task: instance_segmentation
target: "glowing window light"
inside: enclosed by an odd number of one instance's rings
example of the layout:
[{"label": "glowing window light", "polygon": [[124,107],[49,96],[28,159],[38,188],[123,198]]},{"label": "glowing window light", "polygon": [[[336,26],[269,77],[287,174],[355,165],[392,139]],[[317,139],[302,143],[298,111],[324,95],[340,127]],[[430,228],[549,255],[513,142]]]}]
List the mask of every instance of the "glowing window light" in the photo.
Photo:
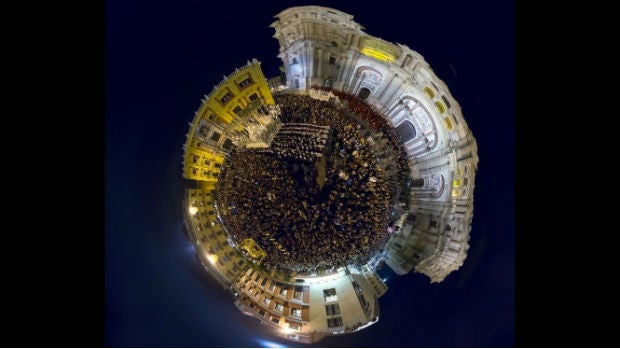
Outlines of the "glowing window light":
[{"label": "glowing window light", "polygon": [[374,48],[368,47],[364,47],[361,51],[362,54],[376,59],[382,61],[386,62],[391,63],[395,61],[395,57],[391,54]]},{"label": "glowing window light", "polygon": [[294,330],[288,327],[284,327],[286,328],[281,328],[281,331],[285,334],[289,334],[294,333]]},{"label": "glowing window light", "polygon": [[449,131],[453,129],[453,125],[449,117],[445,117],[443,121],[446,126],[447,130]]},{"label": "glowing window light", "polygon": [[429,99],[433,99],[435,95],[431,88],[429,86],[425,86],[423,89],[424,93],[426,94]]},{"label": "glowing window light", "polygon": [[445,107],[441,102],[437,101],[434,104],[437,110],[440,114],[443,114],[445,111]]},{"label": "glowing window light", "polygon": [[216,254],[208,254],[207,257],[208,260],[213,264],[217,263],[218,257]]},{"label": "glowing window light", "polygon": [[189,208],[189,212],[191,215],[195,215],[198,211],[198,208],[193,206],[190,206]]}]

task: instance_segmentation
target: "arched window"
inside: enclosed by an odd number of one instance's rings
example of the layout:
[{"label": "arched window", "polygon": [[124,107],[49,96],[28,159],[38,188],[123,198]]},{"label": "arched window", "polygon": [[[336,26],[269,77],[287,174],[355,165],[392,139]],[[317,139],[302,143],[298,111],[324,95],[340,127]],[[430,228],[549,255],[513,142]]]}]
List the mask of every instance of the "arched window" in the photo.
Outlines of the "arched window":
[{"label": "arched window", "polygon": [[406,67],[404,66],[408,66],[411,61],[412,58],[411,55],[406,55],[406,56],[401,66],[401,68]]},{"label": "arched window", "polygon": [[405,121],[399,125],[396,129],[396,133],[400,136],[404,143],[416,137],[416,131],[412,123],[408,121]]}]

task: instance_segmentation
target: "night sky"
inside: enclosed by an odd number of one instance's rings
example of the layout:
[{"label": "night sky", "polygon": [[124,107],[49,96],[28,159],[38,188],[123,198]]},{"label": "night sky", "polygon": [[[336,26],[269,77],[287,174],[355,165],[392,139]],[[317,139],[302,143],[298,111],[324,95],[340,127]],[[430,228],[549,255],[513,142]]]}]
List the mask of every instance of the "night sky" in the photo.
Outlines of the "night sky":
[{"label": "night sky", "polygon": [[166,1],[106,0],[105,7],[105,346],[126,347],[257,347],[275,345],[296,346],[266,334],[257,321],[240,313],[233,305],[231,297],[204,272],[183,232],[182,211],[183,179],[181,173],[182,147],[188,127],[202,99],[221,79],[254,57],[260,60],[266,77],[278,75],[278,45],[269,26],[278,12],[295,5],[324,5],[347,12],[371,34],[393,42],[404,43],[421,54],[445,83],[462,108],[464,117],[478,142],[479,167],[476,178],[473,225],[468,256],[463,266],[440,283],[431,285],[428,277],[418,274],[395,276],[385,266],[379,273],[388,275],[389,290],[380,300],[380,322],[356,334],[327,338],[314,346],[324,347],[505,347],[514,346],[515,253],[514,190],[515,127],[514,82],[514,1],[379,1],[373,4],[357,1],[326,2],[264,1]]}]

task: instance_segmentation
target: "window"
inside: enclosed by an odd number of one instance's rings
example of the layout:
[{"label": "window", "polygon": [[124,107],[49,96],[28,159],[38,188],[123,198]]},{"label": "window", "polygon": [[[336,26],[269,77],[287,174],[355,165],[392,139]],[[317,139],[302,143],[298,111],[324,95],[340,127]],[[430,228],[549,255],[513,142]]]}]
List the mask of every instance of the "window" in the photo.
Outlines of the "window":
[{"label": "window", "polygon": [[296,299],[302,299],[303,289],[303,287],[301,286],[295,286],[294,295],[292,296]]},{"label": "window", "polygon": [[242,110],[242,108],[240,106],[236,106],[233,110],[234,113],[238,115],[239,115],[239,114]]},{"label": "window", "polygon": [[263,302],[265,305],[269,305],[271,300],[271,299],[266,297],[263,301]]},{"label": "window", "polygon": [[215,168],[221,168],[222,165],[219,163],[217,163],[213,166],[215,166]]},{"label": "window", "polygon": [[253,94],[249,96],[249,99],[252,101],[254,101],[258,99],[259,98],[257,94],[255,93],[253,93]]},{"label": "window", "polygon": [[199,132],[201,136],[206,137],[208,135],[209,127],[205,125],[203,125],[199,130]]},{"label": "window", "polygon": [[423,89],[424,92],[427,96],[430,99],[434,98],[435,95],[433,91],[430,87],[426,86]]},{"label": "window", "polygon": [[327,305],[325,306],[327,315],[329,316],[332,315],[336,315],[340,314],[339,304],[331,304],[331,305]]},{"label": "window", "polygon": [[301,328],[301,324],[294,322],[288,322],[289,326],[290,329],[297,330],[299,331]]},{"label": "window", "polygon": [[443,120],[447,130],[449,131],[453,129],[453,126],[452,121],[451,121],[449,116],[444,117],[444,120]]},{"label": "window", "polygon": [[196,168],[192,168],[192,172],[195,176],[197,173],[197,169]]},{"label": "window", "polygon": [[302,310],[298,308],[292,308],[291,311],[291,316],[298,317],[300,317],[301,319],[302,314]]},{"label": "window", "polygon": [[300,88],[300,84],[299,79],[295,79],[294,84],[295,82],[295,88]]},{"label": "window", "polygon": [[278,324],[280,321],[280,317],[274,316],[273,315],[270,319],[271,322]]},{"label": "window", "polygon": [[436,101],[434,104],[437,111],[441,114],[443,114],[445,111],[445,107],[440,101]]},{"label": "window", "polygon": [[441,97],[447,107],[450,108],[451,106],[451,105],[445,95],[442,95]]},{"label": "window", "polygon": [[277,303],[275,306],[275,310],[279,312],[282,312],[284,308],[282,304]]},{"label": "window", "polygon": [[194,155],[192,161],[194,162],[192,163],[197,163],[199,158],[198,156]]},{"label": "window", "polygon": [[244,264],[244,260],[240,260],[236,263],[240,266],[242,266]]},{"label": "window", "polygon": [[332,302],[337,301],[337,297],[335,288],[330,288],[332,289],[327,289],[323,290],[323,291],[325,302]]},{"label": "window", "polygon": [[253,82],[251,78],[246,78],[239,83],[239,87],[242,89],[252,84]]},{"label": "window", "polygon": [[221,134],[217,132],[213,132],[212,137],[211,135],[211,140],[215,141],[216,142],[218,141],[221,135]]},{"label": "window", "polygon": [[276,284],[274,281],[272,281],[269,287],[269,291],[273,292],[275,290]]},{"label": "window", "polygon": [[292,64],[298,64],[298,62],[296,57],[293,57]]},{"label": "window", "polygon": [[282,296],[286,296],[287,292],[287,290],[284,286],[282,287],[281,288],[279,294]]},{"label": "window", "polygon": [[429,227],[437,227],[437,221],[431,220],[429,224]]},{"label": "window", "polygon": [[264,278],[261,283],[261,286],[264,287],[266,285],[267,281],[267,280],[268,279]]},{"label": "window", "polygon": [[341,317],[337,317],[335,318],[331,318],[327,319],[327,323],[329,328],[332,328],[339,327],[343,326],[342,318]]},{"label": "window", "polygon": [[210,161],[209,160],[205,160],[204,165],[210,165]]},{"label": "window", "polygon": [[412,58],[411,55],[406,55],[406,56],[401,66],[402,69],[404,66],[408,66],[411,61]]},{"label": "window", "polygon": [[334,41],[332,41],[331,44],[332,46],[337,47],[338,47],[337,43]]},{"label": "window", "polygon": [[222,104],[226,104],[229,100],[231,100],[233,96],[231,93],[227,93],[222,97],[221,96],[220,101]]},{"label": "window", "polygon": [[265,314],[265,311],[262,309],[261,309],[257,312],[262,316],[266,315]]},{"label": "window", "polygon": [[331,65],[335,65],[336,61],[336,58],[332,56],[330,56],[329,59],[329,64]]},{"label": "window", "polygon": [[[227,138],[222,145],[222,148],[226,150],[229,150],[233,145],[233,143],[231,139]],[[221,165],[220,166],[221,168]]]}]

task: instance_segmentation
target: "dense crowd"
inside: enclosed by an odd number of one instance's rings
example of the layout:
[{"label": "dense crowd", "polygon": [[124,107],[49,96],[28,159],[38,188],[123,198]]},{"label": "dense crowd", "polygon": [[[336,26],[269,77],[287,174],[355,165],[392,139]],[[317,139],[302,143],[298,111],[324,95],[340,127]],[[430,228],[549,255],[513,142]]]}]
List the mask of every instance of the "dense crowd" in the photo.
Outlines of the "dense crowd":
[{"label": "dense crowd", "polygon": [[261,150],[258,152],[274,154],[279,158],[294,159],[312,162],[316,161],[327,150],[330,137],[330,127],[303,123],[288,123],[283,125],[275,136],[269,148]]},{"label": "dense crowd", "polygon": [[[386,170],[386,163],[393,162],[395,155],[389,139],[372,134],[357,118],[371,121],[369,114],[355,115],[362,109],[350,109],[333,103],[315,100],[306,96],[285,94],[274,96],[281,109],[280,119],[285,125],[276,136],[269,149],[234,149],[230,155],[229,164],[218,182],[217,199],[222,220],[238,242],[251,237],[268,253],[262,262],[267,268],[274,266],[301,272],[310,272],[351,264],[364,264],[378,250],[382,248],[389,237],[388,229],[393,223],[389,215],[393,204],[394,188],[398,186],[398,178],[392,178],[398,167],[392,163],[392,170]],[[325,175],[324,185],[318,185],[316,179],[321,165]],[[273,156],[283,151],[292,152],[291,156]],[[309,152],[320,156],[306,156]]]},{"label": "dense crowd", "polygon": [[385,136],[391,147],[392,152],[398,154],[395,160],[399,168],[399,176],[404,178],[404,174],[408,172],[407,156],[406,151],[399,145],[400,137],[389,123],[379,112],[375,110],[373,106],[361,100],[355,96],[347,93],[326,87],[317,86],[313,86],[314,89],[326,91],[330,91],[353,112],[355,116],[360,118],[376,134],[381,134]]}]

